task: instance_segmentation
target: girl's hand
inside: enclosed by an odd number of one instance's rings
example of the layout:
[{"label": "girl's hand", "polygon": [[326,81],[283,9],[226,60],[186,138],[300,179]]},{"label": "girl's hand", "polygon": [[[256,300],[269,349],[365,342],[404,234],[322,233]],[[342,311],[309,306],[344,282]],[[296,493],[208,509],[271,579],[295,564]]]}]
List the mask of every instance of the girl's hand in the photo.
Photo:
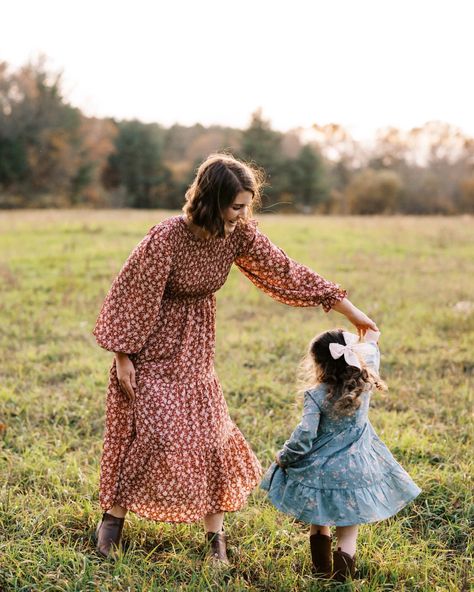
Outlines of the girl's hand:
[{"label": "girl's hand", "polygon": [[280,462],[279,455],[279,453],[277,453],[275,457],[275,463],[281,468],[283,468]]},{"label": "girl's hand", "polygon": [[345,298],[333,306],[333,309],[342,314],[357,328],[359,339],[363,337],[368,329],[375,331],[379,331],[379,330],[375,322],[359,309],[352,304],[347,298]]},{"label": "girl's hand", "polygon": [[135,394],[134,389],[136,388],[135,369],[133,363],[130,359],[127,354],[117,352],[115,353],[116,365],[116,370],[118,381],[122,391],[126,396],[129,402],[135,402]]}]

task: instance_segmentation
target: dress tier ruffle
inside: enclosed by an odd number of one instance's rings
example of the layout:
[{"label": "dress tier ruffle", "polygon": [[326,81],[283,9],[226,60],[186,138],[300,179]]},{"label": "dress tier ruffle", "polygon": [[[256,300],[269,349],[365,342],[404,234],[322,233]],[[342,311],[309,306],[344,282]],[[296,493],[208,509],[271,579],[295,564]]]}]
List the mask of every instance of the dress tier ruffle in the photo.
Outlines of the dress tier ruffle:
[{"label": "dress tier ruffle", "polygon": [[113,284],[103,304],[94,332],[98,343],[107,350],[128,353],[135,366],[137,386],[135,404],[129,404],[117,382],[115,361],[110,370],[103,451],[101,460],[100,503],[105,511],[116,503],[149,519],[171,522],[195,522],[210,513],[238,510],[245,505],[247,497],[258,483],[261,475],[260,464],[241,432],[230,418],[220,384],[214,369],[215,337],[215,292],[224,284],[233,262],[261,289],[278,300],[296,306],[315,306],[320,304],[327,310],[346,294],[343,290],[291,259],[259,232],[254,222],[239,224],[234,232],[226,238],[199,239],[189,230],[182,217],[175,216],[154,227],[132,252]]},{"label": "dress tier ruffle", "polygon": [[[382,475],[378,481],[365,487],[341,489],[320,489],[307,486],[300,482],[292,480],[286,473],[276,467],[272,467],[273,474],[262,483],[262,488],[268,491],[268,497],[278,510],[293,516],[300,521],[310,524],[333,526],[346,526],[374,522],[385,519],[394,515],[419,495],[421,491],[411,480],[407,481],[405,472],[396,470]],[[405,482],[405,487],[401,489],[400,484]]]},{"label": "dress tier ruffle", "polygon": [[[302,419],[286,443],[279,456],[283,468],[273,463],[262,480],[261,488],[267,491],[269,500],[281,511],[309,524],[344,526],[374,522],[393,516],[422,492],[376,434],[368,418],[368,412],[371,392],[361,394],[361,405],[352,416],[338,416],[333,407],[334,402],[327,398],[327,386],[322,384],[305,393]],[[370,344],[372,353],[366,356],[366,364],[378,372],[379,354],[376,344]]]},{"label": "dress tier ruffle", "polygon": [[[260,465],[242,434],[229,417],[218,379],[214,376],[208,378],[176,382],[157,379],[152,364],[138,373],[135,412],[134,417],[127,418],[127,411],[122,415],[125,425],[115,421],[118,407],[123,408],[123,398],[117,389],[112,368],[107,414],[108,418],[102,462],[100,502],[104,509],[117,503],[147,518],[159,521],[195,522],[207,514],[223,511],[234,511],[242,507],[261,476]],[[116,441],[121,441],[123,445],[117,454]],[[122,429],[129,423],[128,430]]]}]

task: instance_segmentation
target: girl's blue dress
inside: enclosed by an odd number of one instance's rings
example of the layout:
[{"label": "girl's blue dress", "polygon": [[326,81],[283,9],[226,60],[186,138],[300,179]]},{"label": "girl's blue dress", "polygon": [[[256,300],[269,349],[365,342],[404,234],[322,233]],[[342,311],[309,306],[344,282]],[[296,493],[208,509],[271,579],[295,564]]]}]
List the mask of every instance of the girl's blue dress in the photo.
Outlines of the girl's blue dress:
[{"label": "girl's blue dress", "polygon": [[[305,393],[302,419],[280,452],[280,461],[284,469],[273,463],[262,480],[261,488],[267,491],[269,499],[279,510],[307,523],[322,525],[346,526],[377,521],[392,516],[422,492],[376,434],[368,418],[370,392],[363,393],[361,405],[352,416],[338,416],[332,413],[333,401],[326,400],[327,385],[321,384]],[[362,353],[367,365],[378,372],[380,361],[380,352],[375,343],[366,343]]]}]

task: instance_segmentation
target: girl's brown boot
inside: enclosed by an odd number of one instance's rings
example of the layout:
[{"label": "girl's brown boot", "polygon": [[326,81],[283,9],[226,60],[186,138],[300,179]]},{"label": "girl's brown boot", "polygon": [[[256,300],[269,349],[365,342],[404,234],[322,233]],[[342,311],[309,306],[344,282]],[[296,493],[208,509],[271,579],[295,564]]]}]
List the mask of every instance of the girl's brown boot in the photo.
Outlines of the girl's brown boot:
[{"label": "girl's brown boot", "polygon": [[331,540],[331,537],[327,535],[321,534],[318,529],[317,533],[310,536],[310,545],[313,568],[313,572],[317,577],[330,578],[332,573]]},{"label": "girl's brown boot", "polygon": [[333,577],[337,582],[344,582],[351,578],[351,580],[354,576],[355,570],[355,554],[352,558],[348,553],[343,552],[340,547],[335,551],[333,553],[333,570],[334,568]]}]

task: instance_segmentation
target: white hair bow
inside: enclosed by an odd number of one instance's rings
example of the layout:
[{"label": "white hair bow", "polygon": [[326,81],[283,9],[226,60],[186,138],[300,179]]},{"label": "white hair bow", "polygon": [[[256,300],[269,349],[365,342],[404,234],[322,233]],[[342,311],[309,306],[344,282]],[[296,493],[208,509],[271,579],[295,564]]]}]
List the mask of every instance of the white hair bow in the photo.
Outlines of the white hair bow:
[{"label": "white hair bow", "polygon": [[[344,340],[346,344],[345,346],[339,343],[335,342],[329,344],[329,349],[333,359],[338,359],[343,356],[348,365],[356,367],[361,370],[362,366],[356,351],[363,352],[363,343],[359,342],[359,337],[355,334],[343,331]],[[364,336],[364,343],[377,343],[380,333],[369,329]]]}]

